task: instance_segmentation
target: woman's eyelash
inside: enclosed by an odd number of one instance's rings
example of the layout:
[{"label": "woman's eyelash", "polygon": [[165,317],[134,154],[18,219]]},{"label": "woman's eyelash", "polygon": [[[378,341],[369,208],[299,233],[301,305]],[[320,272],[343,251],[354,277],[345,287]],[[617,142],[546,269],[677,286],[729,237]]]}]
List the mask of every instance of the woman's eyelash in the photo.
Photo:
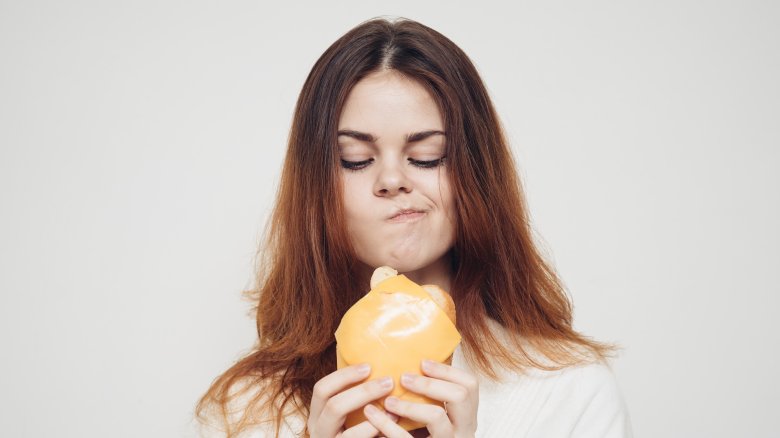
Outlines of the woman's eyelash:
[{"label": "woman's eyelash", "polygon": [[[446,156],[433,160],[416,160],[408,157],[409,162],[416,167],[427,169],[437,167],[444,163]],[[341,166],[346,169],[356,171],[358,171],[366,168],[375,159],[372,158],[360,161],[348,161],[341,158]]]},{"label": "woman's eyelash", "polygon": [[356,171],[361,170],[367,167],[373,160],[373,158],[361,161],[348,161],[341,158],[341,166],[346,169]]},{"label": "woman's eyelash", "polygon": [[415,160],[410,158],[408,160],[414,165],[418,167],[425,168],[432,168],[437,167],[445,161],[446,155],[438,159],[423,161],[419,160]]}]

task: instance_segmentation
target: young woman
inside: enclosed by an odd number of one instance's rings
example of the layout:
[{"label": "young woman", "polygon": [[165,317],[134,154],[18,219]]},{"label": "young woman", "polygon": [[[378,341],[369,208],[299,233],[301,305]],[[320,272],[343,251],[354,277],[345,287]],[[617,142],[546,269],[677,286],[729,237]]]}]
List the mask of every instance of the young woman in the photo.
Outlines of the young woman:
[{"label": "young woman", "polygon": [[[453,42],[437,32],[415,21],[374,19],[357,26],[331,45],[315,64],[304,85],[297,103],[276,206],[259,266],[256,290],[258,341],[257,348],[217,378],[197,406],[198,417],[220,436],[405,437],[625,437],[631,434],[627,411],[606,360],[614,348],[587,338],[572,329],[571,305],[554,270],[536,248],[521,185],[512,157],[488,93],[471,61]],[[383,413],[369,405],[392,390],[382,379],[366,380],[369,371],[356,365],[336,370],[335,331],[345,311],[366,293],[373,268],[389,265],[419,284],[436,284],[450,292],[457,306],[457,327],[463,339],[453,355],[452,365],[422,363],[423,374],[400,383],[408,390],[445,403],[445,408],[388,398]],[[350,428],[343,427],[346,414],[363,408],[368,420]],[[402,416],[427,425],[409,433],[395,423]]]}]

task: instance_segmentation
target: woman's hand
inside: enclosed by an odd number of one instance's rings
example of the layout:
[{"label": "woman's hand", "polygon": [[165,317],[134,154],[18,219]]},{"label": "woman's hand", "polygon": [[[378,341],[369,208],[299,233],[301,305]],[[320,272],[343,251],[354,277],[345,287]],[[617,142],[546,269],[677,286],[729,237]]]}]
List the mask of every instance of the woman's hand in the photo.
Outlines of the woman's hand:
[{"label": "woman's hand", "polygon": [[[367,363],[340,369],[322,378],[314,385],[309,417],[307,421],[307,428],[312,438],[328,438],[339,437],[344,438],[363,437],[368,438],[376,436],[379,432],[369,421],[365,421],[344,431],[344,422],[348,413],[354,410],[362,408],[371,402],[386,395],[392,390],[393,382],[391,378],[378,379],[364,382],[348,389],[350,385],[355,384],[367,378],[370,373],[370,367]],[[393,417],[383,414],[388,421],[393,422]]]},{"label": "woman's hand", "polygon": [[[425,424],[432,438],[459,438],[474,437],[477,425],[477,413],[479,397],[477,379],[466,371],[432,361],[425,360],[422,364],[422,369],[425,376],[412,376],[405,374],[401,380],[402,386],[411,391],[445,403],[446,410],[436,405],[409,402],[393,397],[388,397],[385,402],[385,409],[390,412]],[[407,438],[413,436],[401,428],[390,416],[369,405],[364,408],[364,412],[372,425],[382,434],[389,438]]]}]

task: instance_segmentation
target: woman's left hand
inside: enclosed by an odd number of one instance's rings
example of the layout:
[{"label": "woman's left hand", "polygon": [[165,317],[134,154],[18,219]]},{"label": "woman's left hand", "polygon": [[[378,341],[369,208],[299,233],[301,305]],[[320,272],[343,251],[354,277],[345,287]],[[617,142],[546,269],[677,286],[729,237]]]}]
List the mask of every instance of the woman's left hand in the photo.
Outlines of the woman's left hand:
[{"label": "woman's left hand", "polygon": [[[385,409],[389,412],[425,424],[432,438],[474,438],[477,426],[477,413],[479,397],[477,379],[466,371],[444,364],[432,361],[424,360],[422,366],[424,376],[404,374],[401,379],[402,386],[411,391],[445,403],[446,410],[436,405],[409,402],[393,397],[388,397],[385,402]],[[369,404],[364,410],[367,418],[385,437],[392,438],[407,438],[412,436],[395,422],[386,414]]]}]

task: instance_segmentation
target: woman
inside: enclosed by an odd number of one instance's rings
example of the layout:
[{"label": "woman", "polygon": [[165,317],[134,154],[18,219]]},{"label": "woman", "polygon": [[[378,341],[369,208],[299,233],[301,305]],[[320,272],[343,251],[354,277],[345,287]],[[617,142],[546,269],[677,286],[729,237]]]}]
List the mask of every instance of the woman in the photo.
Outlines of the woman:
[{"label": "woman", "polygon": [[[535,247],[521,186],[495,110],[478,73],[466,55],[446,37],[415,21],[374,19],[357,26],[331,45],[315,64],[304,85],[296,107],[280,187],[253,296],[257,301],[258,346],[218,378],[199,402],[196,414],[205,422],[216,422],[228,437],[307,434],[314,437],[409,437],[396,423],[400,415],[426,424],[411,436],[455,436],[622,437],[631,435],[628,416],[606,359],[614,348],[588,339],[572,329],[571,307],[560,280]],[[436,284],[450,292],[456,304],[462,343],[454,353],[452,365],[423,364],[424,375],[402,384],[409,390],[445,403],[446,409],[387,398],[385,414],[369,405],[392,390],[380,380],[365,381],[368,372],[357,365],[336,370],[334,332],[344,312],[366,292],[373,268],[389,264],[419,284]],[[369,420],[345,430],[345,414],[361,407]]]}]

